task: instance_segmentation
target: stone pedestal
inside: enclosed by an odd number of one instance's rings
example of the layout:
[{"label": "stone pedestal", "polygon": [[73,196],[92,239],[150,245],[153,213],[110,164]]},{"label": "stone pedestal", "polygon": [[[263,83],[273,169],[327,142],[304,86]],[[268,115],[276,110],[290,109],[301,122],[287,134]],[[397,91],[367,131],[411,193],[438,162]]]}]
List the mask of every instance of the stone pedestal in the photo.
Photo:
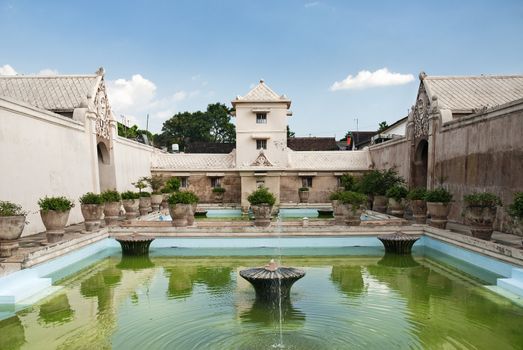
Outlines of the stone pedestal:
[{"label": "stone pedestal", "polygon": [[120,244],[122,249],[122,254],[125,255],[139,256],[142,255],[148,255],[149,251],[149,247],[154,239],[154,237],[143,236],[139,235],[132,235],[128,236],[123,236],[115,238]]},{"label": "stone pedestal", "polygon": [[18,241],[2,240],[0,240],[0,258],[6,258],[11,256],[16,253],[19,247],[19,245]]},{"label": "stone pedestal", "polygon": [[378,239],[383,243],[386,253],[405,254],[410,254],[413,246],[416,241],[421,237],[417,235],[407,235],[401,232],[397,232],[393,234],[385,235],[378,236]]}]

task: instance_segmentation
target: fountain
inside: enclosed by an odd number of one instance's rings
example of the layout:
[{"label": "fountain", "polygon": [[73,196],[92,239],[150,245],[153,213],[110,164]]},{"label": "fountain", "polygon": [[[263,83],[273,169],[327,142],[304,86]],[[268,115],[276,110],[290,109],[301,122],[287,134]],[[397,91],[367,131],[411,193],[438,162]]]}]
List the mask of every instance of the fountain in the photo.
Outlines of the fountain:
[{"label": "fountain", "polygon": [[253,268],[240,271],[240,276],[247,280],[254,287],[257,299],[271,301],[285,299],[289,297],[291,287],[294,283],[305,275],[305,271],[296,268],[279,266],[274,260],[271,260],[269,264],[263,267],[257,268]]},{"label": "fountain", "polygon": [[408,235],[399,231],[393,234],[377,236],[377,238],[383,243],[386,253],[407,254],[411,254],[412,247],[414,244],[420,237],[419,235]]},{"label": "fountain", "polygon": [[123,255],[130,255],[135,256],[144,255],[148,255],[149,251],[149,247],[154,239],[154,237],[143,236],[143,235],[132,234],[132,235],[116,237],[115,240],[119,242],[121,246]]}]

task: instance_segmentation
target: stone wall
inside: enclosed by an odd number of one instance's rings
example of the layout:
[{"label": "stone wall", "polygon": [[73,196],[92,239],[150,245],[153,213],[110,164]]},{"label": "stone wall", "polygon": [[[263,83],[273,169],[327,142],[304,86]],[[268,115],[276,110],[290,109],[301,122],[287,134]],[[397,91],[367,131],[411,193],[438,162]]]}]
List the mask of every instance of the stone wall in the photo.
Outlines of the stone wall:
[{"label": "stone wall", "polygon": [[156,150],[152,147],[120,137],[116,137],[113,142],[114,146],[114,163],[115,171],[116,189],[121,192],[130,190],[131,191],[136,191],[136,188],[131,184],[140,178],[145,176],[147,177],[151,176],[151,159],[152,155]]},{"label": "stone wall", "polygon": [[410,142],[408,142],[406,138],[400,138],[402,139],[388,141],[380,144],[374,145],[369,148],[374,169],[383,170],[383,169],[396,168],[399,174],[404,177],[408,184],[410,180]]},{"label": "stone wall", "polygon": [[[331,172],[326,172],[324,173],[317,173],[316,176],[312,176],[312,186],[309,190],[309,203],[325,203],[330,202],[329,197],[331,193],[337,190],[338,186],[338,178]],[[302,178],[296,173],[287,173],[282,175],[280,182],[280,201],[283,203],[299,203],[299,197],[298,190],[302,185]]]}]

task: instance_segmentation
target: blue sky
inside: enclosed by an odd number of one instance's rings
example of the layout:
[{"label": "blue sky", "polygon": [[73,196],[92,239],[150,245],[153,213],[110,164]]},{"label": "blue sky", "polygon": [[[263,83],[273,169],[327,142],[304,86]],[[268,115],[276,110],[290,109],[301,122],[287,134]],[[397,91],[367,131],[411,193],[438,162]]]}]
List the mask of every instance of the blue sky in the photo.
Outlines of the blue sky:
[{"label": "blue sky", "polygon": [[[404,116],[415,100],[420,70],[436,75],[523,74],[523,1],[306,1],[292,0],[196,1],[26,1],[0,0],[0,73],[37,74],[60,74],[93,73],[100,66],[105,67],[111,102],[116,115],[124,114],[144,127],[146,114],[150,113],[150,130],[159,131],[164,120],[177,111],[204,109],[208,103],[231,101],[237,95],[244,95],[261,77],[277,92],[291,97],[294,115],[288,122],[297,135],[331,136],[342,137],[347,130],[356,128],[355,117],[359,120],[359,130],[375,130],[381,120],[391,123]],[[336,81],[341,89],[331,89]]]}]

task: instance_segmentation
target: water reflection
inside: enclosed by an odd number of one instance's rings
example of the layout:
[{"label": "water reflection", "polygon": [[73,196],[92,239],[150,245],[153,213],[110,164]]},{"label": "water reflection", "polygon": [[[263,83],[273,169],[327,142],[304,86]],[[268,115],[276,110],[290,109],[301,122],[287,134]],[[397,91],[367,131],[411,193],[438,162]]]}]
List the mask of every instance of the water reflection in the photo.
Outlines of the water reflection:
[{"label": "water reflection", "polygon": [[40,306],[39,315],[39,321],[47,325],[54,325],[67,323],[73,320],[74,312],[71,308],[68,298],[66,294],[61,294],[46,302]]},{"label": "water reflection", "polygon": [[150,259],[148,255],[144,256],[122,256],[120,262],[115,267],[121,270],[130,270],[137,271],[154,267],[155,265]]},{"label": "water reflection", "polygon": [[334,265],[331,270],[331,274],[330,278],[339,289],[343,292],[349,296],[358,296],[362,295],[365,291],[365,286],[362,274],[362,270],[360,266],[344,265]]},{"label": "water reflection", "polygon": [[194,284],[204,284],[209,292],[212,294],[220,294],[225,293],[232,288],[232,283],[231,279],[232,267],[215,267],[193,266],[179,266],[177,267],[166,267],[165,270],[168,281],[168,285],[167,296],[174,299],[190,297],[193,291]]},{"label": "water reflection", "polygon": [[[250,309],[241,313],[240,318],[243,322],[252,323],[267,326],[273,326],[279,324],[280,316],[278,300],[270,301],[256,299]],[[282,299],[281,309],[282,307],[282,319],[286,327],[298,328],[303,326],[306,319],[306,315],[301,310],[294,307],[290,299]]]},{"label": "water reflection", "polygon": [[0,349],[5,350],[16,350],[20,349],[26,342],[25,338],[25,334],[24,327],[19,317],[18,316],[14,316],[0,321]]},{"label": "water reflection", "polygon": [[398,254],[386,253],[378,263],[378,265],[387,267],[400,268],[407,268],[416,267],[420,265],[413,257],[411,254]]}]

